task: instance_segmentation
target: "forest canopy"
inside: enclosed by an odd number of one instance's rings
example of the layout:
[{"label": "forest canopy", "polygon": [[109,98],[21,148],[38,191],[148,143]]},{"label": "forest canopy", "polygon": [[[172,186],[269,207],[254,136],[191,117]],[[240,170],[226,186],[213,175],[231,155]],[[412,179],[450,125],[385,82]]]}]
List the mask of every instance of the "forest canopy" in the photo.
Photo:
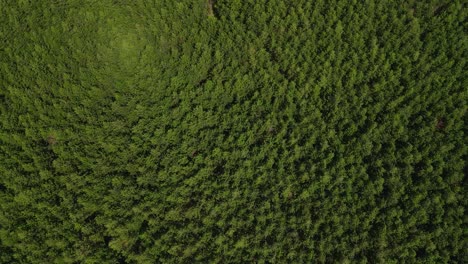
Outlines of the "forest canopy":
[{"label": "forest canopy", "polygon": [[390,1],[288,0],[34,0],[0,1],[0,263],[468,263],[466,203],[467,117],[467,8],[465,0]]}]

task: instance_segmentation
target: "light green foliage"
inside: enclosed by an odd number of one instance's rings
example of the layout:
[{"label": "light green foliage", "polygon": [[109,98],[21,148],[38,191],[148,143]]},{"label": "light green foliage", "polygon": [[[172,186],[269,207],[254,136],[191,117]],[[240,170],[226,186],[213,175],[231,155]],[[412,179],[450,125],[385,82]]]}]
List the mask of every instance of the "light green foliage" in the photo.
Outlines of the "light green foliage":
[{"label": "light green foliage", "polygon": [[466,230],[466,101],[467,13],[464,1],[433,1],[216,0],[176,1],[162,0],[0,1],[0,263],[466,263],[468,257]]}]

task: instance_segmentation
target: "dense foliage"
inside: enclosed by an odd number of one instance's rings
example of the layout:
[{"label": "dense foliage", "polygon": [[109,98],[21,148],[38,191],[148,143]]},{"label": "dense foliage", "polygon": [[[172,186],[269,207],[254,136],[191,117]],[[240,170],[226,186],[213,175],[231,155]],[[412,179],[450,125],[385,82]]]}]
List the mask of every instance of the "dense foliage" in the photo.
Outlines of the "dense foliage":
[{"label": "dense foliage", "polygon": [[464,0],[391,1],[285,0],[13,0],[0,0],[0,263],[467,263],[466,173],[466,106],[467,10]]}]

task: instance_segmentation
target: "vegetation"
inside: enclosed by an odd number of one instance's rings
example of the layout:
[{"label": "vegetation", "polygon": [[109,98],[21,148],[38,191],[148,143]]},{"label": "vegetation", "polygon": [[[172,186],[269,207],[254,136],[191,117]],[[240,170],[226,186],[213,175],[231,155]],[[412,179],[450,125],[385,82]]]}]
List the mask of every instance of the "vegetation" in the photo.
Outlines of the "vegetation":
[{"label": "vegetation", "polygon": [[468,13],[465,0],[392,1],[284,0],[131,0],[20,0],[14,1],[0,0],[0,207],[0,263],[467,263],[466,178],[467,143],[466,138],[467,82],[466,73]]}]

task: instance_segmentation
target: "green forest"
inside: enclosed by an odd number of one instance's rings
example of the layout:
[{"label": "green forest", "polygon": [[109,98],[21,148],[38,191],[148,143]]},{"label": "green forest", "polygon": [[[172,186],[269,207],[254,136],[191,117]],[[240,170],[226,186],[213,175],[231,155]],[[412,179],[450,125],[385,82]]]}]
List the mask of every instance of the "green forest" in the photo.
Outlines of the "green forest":
[{"label": "green forest", "polygon": [[122,263],[292,263],[468,263],[467,170],[468,136],[467,115],[468,1],[462,0],[47,0],[0,0],[0,263],[84,263],[89,264]]}]

